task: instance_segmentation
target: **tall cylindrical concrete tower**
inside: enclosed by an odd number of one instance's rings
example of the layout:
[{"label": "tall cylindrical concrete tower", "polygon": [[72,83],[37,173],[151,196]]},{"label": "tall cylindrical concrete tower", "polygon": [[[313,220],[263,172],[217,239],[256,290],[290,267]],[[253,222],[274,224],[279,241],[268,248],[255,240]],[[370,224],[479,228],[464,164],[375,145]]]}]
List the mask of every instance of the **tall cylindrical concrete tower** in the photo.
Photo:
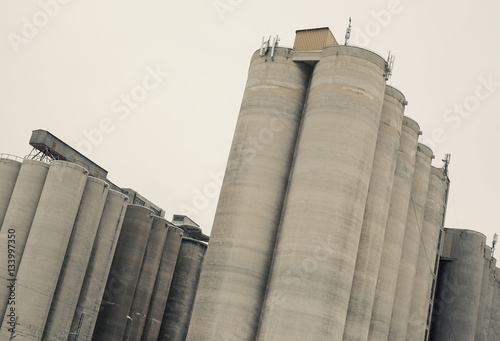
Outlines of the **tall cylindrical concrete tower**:
[{"label": "tall cylindrical concrete tower", "polygon": [[187,335],[193,304],[195,299],[201,270],[207,245],[200,241],[189,238],[183,238],[168,298],[164,315],[161,329],[159,334],[158,341],[184,341]]},{"label": "tall cylindrical concrete tower", "polygon": [[158,271],[152,296],[141,341],[157,340],[159,334],[165,308],[172,281],[173,276],[181,245],[183,234],[182,230],[169,223],[167,236],[161,259],[160,267]]},{"label": "tall cylindrical concrete tower", "polygon": [[299,127],[310,76],[310,67],[306,64],[293,62],[291,57],[292,49],[278,47],[273,60],[267,57],[260,57],[258,51],[252,56],[248,77],[215,217],[205,264],[201,277],[193,313],[192,324],[186,340],[219,340],[236,334],[242,340],[254,340],[256,336],[257,322],[265,292],[274,247]]},{"label": "tall cylindrical concrete tower", "polygon": [[154,212],[144,206],[134,205],[129,205],[126,212],[123,225],[120,236],[118,241],[106,287],[108,290],[104,293],[92,340],[97,341],[122,341],[125,331],[128,318],[133,317],[127,317],[130,311],[140,272],[153,221]]},{"label": "tall cylindrical concrete tower", "polygon": [[406,102],[404,95],[396,89],[390,86],[386,86],[379,129],[364,216],[354,275],[344,333],[343,340],[367,340],[375,292],[387,220],[400,141],[404,109]]},{"label": "tall cylindrical concrete tower", "polygon": [[[17,273],[21,261],[25,246],[46,178],[49,168],[49,164],[38,161],[25,159],[17,177],[16,183],[10,199],[9,206],[5,215],[3,226],[6,227],[0,231],[0,255],[7,255],[8,231],[15,231],[15,260],[14,273]],[[7,302],[6,298],[9,293],[8,282],[8,266],[7,262],[1,262],[0,267],[0,316],[4,316],[6,306]]]},{"label": "tall cylindrical concrete tower", "polygon": [[474,340],[475,336],[481,289],[481,283],[484,259],[484,249],[487,238],[479,232],[459,229],[446,229],[445,242],[451,244],[445,261],[441,263],[439,280],[435,297],[440,300],[439,305],[435,309],[434,318],[431,325],[431,340],[445,340],[450,339],[450,335],[458,336],[463,340]]},{"label": "tall cylindrical concrete tower", "polygon": [[492,280],[497,260],[492,257],[492,248],[489,246],[485,246],[484,253],[484,262],[482,283],[478,314],[477,318],[475,340],[481,341],[488,340],[489,318],[493,296],[492,285]]},{"label": "tall cylindrical concrete tower", "polygon": [[389,336],[388,341],[399,341],[406,338],[407,328],[413,290],[413,284],[415,276],[421,239],[425,208],[427,196],[431,166],[431,161],[433,157],[432,150],[428,147],[419,143],[417,149],[415,169],[413,178],[410,198],[408,206],[407,218],[402,248],[397,282],[393,305]]},{"label": "tall cylindrical concrete tower", "polygon": [[52,161],[32,224],[15,284],[16,290],[16,298],[15,307],[19,325],[27,326],[24,328],[17,328],[16,332],[21,340],[41,340],[43,331],[64,259],[66,251],[80,204],[87,179],[87,170],[80,166],[73,163],[62,161]]},{"label": "tall cylindrical concrete tower", "polygon": [[128,315],[133,320],[128,320],[123,341],[139,341],[142,335],[155,283],[168,230],[168,224],[167,220],[161,217],[155,216],[153,222],[139,277],[130,311]]},{"label": "tall cylindrical concrete tower", "polygon": [[92,249],[90,246],[93,245],[108,193],[108,184],[104,181],[90,176],[87,181],[74,226],[72,235],[67,249],[66,254],[57,285],[42,339],[44,341],[66,341],[70,332],[70,328],[78,301]]},{"label": "tall cylindrical concrete tower", "polygon": [[21,167],[21,162],[14,160],[6,158],[0,157],[0,174],[2,174],[0,181],[0,231],[1,229],[4,218],[16,181],[19,172]]},{"label": "tall cylindrical concrete tower", "polygon": [[122,226],[127,207],[128,197],[122,193],[114,190],[109,190],[95,239],[93,245],[84,280],[71,326],[71,330],[69,341],[77,340],[82,341],[90,341],[92,337],[101,302],[103,296],[113,257]]},{"label": "tall cylindrical concrete tower", "polygon": [[370,51],[350,46],[324,47],[321,58],[314,68],[306,109],[300,133],[279,233],[257,340],[303,340],[342,339],[348,306],[358,247],[384,96],[385,82],[384,74],[385,62],[383,58]]},{"label": "tall cylindrical concrete tower", "polygon": [[408,208],[414,171],[419,131],[419,127],[417,123],[408,117],[404,117],[399,149],[393,184],[389,211],[384,238],[372,312],[368,340],[387,341],[389,333],[392,310],[397,281],[402,246],[407,217]]},{"label": "tall cylindrical concrete tower", "polygon": [[424,217],[422,227],[421,239],[413,288],[413,292],[407,331],[407,339],[412,340],[426,340],[428,325],[429,309],[432,305],[432,301],[431,292],[437,276],[440,254],[438,248],[439,240],[445,219],[446,206],[449,181],[443,170],[435,167],[431,167]]},{"label": "tall cylindrical concrete tower", "polygon": [[[500,277],[500,268],[494,268],[494,276],[492,291],[493,292],[492,297],[492,305],[489,318],[488,334],[488,338],[485,340],[495,340],[500,338]],[[434,329],[433,325],[430,330]]]}]

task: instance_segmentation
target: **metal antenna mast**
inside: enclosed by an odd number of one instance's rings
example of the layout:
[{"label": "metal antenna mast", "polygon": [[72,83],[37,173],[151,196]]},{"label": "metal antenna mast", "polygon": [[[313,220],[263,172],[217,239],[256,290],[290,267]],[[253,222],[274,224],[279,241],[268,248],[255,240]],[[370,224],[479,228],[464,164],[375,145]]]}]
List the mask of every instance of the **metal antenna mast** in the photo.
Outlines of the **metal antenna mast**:
[{"label": "metal antenna mast", "polygon": [[347,45],[348,43],[349,37],[350,39],[351,29],[351,17],[349,17],[349,24],[347,30],[346,28],[345,40],[345,44],[343,45]]}]

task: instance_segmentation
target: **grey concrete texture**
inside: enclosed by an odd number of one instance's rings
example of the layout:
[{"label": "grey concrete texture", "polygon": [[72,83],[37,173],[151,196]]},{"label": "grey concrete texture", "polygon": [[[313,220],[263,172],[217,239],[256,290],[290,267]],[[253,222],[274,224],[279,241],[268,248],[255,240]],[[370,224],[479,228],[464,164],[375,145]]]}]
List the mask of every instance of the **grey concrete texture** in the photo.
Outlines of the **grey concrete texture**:
[{"label": "grey concrete texture", "polygon": [[403,124],[394,178],[390,204],[383,244],[378,276],[368,336],[368,340],[387,341],[389,333],[392,310],[396,288],[407,216],[415,167],[419,130],[418,123],[405,116],[403,120]]},{"label": "grey concrete texture", "polygon": [[188,238],[183,238],[177,261],[171,286],[168,297],[158,341],[184,341],[188,332],[192,309],[196,294],[207,245],[203,242]]},{"label": "grey concrete texture", "polygon": [[431,293],[433,281],[436,277],[439,263],[439,255],[438,244],[440,233],[443,227],[447,201],[447,194],[449,186],[449,181],[443,170],[432,166],[430,176],[421,235],[421,240],[418,255],[417,265],[413,287],[413,291],[407,330],[406,340],[425,340],[425,334],[427,326],[429,307],[431,303]]},{"label": "grey concrete texture", "polygon": [[77,335],[79,341],[90,341],[92,337],[102,298],[105,292],[105,287],[110,270],[113,257],[121,230],[123,223],[127,207],[128,197],[117,191],[109,190],[92,249],[78,301],[71,325],[69,341],[75,340]]},{"label": "grey concrete texture", "polygon": [[372,170],[370,180],[356,262],[345,326],[343,340],[348,341],[366,340],[368,335],[378,275],[387,220],[400,141],[404,109],[406,101],[403,94],[391,86],[386,86]]},{"label": "grey concrete texture", "polygon": [[155,282],[150,304],[141,341],[157,340],[158,338],[169,293],[179,252],[181,245],[183,234],[182,230],[169,223],[167,236],[161,259],[161,262]]},{"label": "grey concrete texture", "polygon": [[482,283],[478,314],[477,318],[475,340],[482,341],[488,341],[489,320],[493,296],[493,289],[494,273],[496,265],[496,260],[492,256],[492,250],[490,246],[485,246],[484,253],[484,262]]},{"label": "grey concrete texture", "polygon": [[478,316],[484,265],[484,252],[486,237],[479,232],[460,229],[446,229],[445,241],[449,246],[449,260],[441,262],[439,279],[436,293],[430,340],[446,340],[452,338],[464,340],[474,340]]},{"label": "grey concrete texture", "polygon": [[17,338],[23,340],[41,340],[43,331],[57,284],[67,248],[87,180],[87,170],[78,165],[63,161],[52,161],[46,179],[37,207],[19,269],[17,274],[15,307],[19,325],[16,329]]},{"label": "grey concrete texture", "polygon": [[255,340],[257,325],[268,279],[270,266],[286,190],[310,75],[310,67],[304,64],[292,62],[291,49],[277,47],[274,61],[269,57],[259,57],[258,50],[252,57],[247,81],[216,212],[205,264],[202,273],[187,340],[220,340],[226,337],[238,337],[242,340]]},{"label": "grey concrete texture", "polygon": [[91,255],[92,247],[102,215],[108,192],[108,184],[104,181],[92,177],[88,177],[71,236],[66,252],[66,254],[60,274],[52,303],[43,334],[42,341],[67,341],[72,322],[85,276],[85,272]]},{"label": "grey concrete texture", "polygon": [[127,324],[123,341],[137,341],[141,339],[155,283],[159,268],[168,231],[168,223],[166,219],[155,216],[153,222],[139,276],[130,311],[128,315],[132,319],[127,321]]},{"label": "grey concrete texture", "polygon": [[500,338],[500,268],[495,268],[493,272],[492,295],[492,304],[489,316],[490,316],[489,320],[488,331],[488,340],[495,340]]},{"label": "grey concrete texture", "polygon": [[99,314],[96,323],[92,340],[97,341],[122,341],[125,333],[128,317],[132,304],[134,295],[138,281],[143,260],[153,222],[154,212],[144,206],[134,205],[128,205],[123,224],[114,255],[109,276],[106,285],[106,290],[102,300]]},{"label": "grey concrete texture", "polygon": [[385,86],[383,58],[367,50],[350,46],[333,46],[324,49],[320,60],[314,68],[303,121],[300,132],[280,229],[277,242],[257,340],[305,340],[342,339],[349,300],[374,154],[377,138]]},{"label": "grey concrete texture", "polygon": [[21,162],[5,158],[0,158],[0,174],[2,174],[0,181],[0,231],[2,228],[2,223],[4,219],[9,203],[16,181],[19,172],[21,167]]},{"label": "grey concrete texture", "polygon": [[[5,213],[5,217],[3,223],[4,229],[0,230],[0,255],[7,255],[8,231],[15,231],[15,246],[17,269],[13,270],[16,274],[21,261],[25,246],[42,191],[49,168],[49,164],[38,161],[32,160],[24,160],[17,177],[14,189],[11,196],[8,209]],[[7,296],[9,295],[7,262],[0,263],[0,316],[4,316],[5,311],[7,304]]]},{"label": "grey concrete texture", "polygon": [[412,184],[410,199],[408,205],[408,211],[404,237],[402,246],[401,257],[394,300],[388,341],[399,341],[405,339],[407,330],[413,291],[413,285],[416,271],[424,217],[431,167],[431,162],[433,155],[432,151],[426,146],[419,143],[417,149],[415,168]]}]

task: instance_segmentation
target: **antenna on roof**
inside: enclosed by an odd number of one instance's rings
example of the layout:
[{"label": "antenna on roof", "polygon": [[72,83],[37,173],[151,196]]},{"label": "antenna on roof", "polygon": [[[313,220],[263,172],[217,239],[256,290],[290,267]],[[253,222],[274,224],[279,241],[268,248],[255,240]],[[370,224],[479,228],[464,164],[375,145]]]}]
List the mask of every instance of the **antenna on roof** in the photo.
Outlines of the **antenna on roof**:
[{"label": "antenna on roof", "polygon": [[492,245],[491,254],[492,258],[494,256],[495,246],[498,240],[498,235],[495,233],[493,237]]},{"label": "antenna on roof", "polygon": [[267,41],[266,41],[264,36],[263,36],[261,45],[260,54],[261,57],[265,56],[267,54],[270,42],[271,37],[270,35]]},{"label": "antenna on roof", "polygon": [[448,176],[448,167],[451,159],[451,155],[450,153],[446,153],[445,156],[445,158],[441,160],[444,162],[444,172],[445,176]]},{"label": "antenna on roof", "polygon": [[386,62],[385,65],[386,70],[385,71],[385,77],[386,81],[389,80],[392,75],[392,72],[394,64],[395,56],[390,54],[392,53],[389,51],[388,57]]},{"label": "antenna on roof", "polygon": [[276,37],[273,38],[273,40],[271,48],[271,57],[272,61],[274,61],[274,57],[276,49],[280,40],[279,36],[277,34]]},{"label": "antenna on roof", "polygon": [[349,17],[349,24],[347,30],[346,28],[345,40],[345,44],[343,45],[347,45],[348,43],[349,37],[350,39],[351,27],[351,17]]}]

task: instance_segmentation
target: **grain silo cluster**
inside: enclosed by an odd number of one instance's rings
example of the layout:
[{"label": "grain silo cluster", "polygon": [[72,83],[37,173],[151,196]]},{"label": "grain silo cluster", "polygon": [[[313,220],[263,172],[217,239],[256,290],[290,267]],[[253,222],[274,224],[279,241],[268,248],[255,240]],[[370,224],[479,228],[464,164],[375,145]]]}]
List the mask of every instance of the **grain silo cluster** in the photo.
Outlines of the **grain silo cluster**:
[{"label": "grain silo cluster", "polygon": [[1,265],[0,310],[4,317],[0,332],[0,340],[128,341],[203,340],[381,340],[500,340],[500,270],[484,235],[474,231],[444,228],[449,185],[447,154],[442,169],[432,166],[433,150],[418,142],[421,134],[418,123],[404,114],[407,101],[402,92],[386,83],[392,72],[391,60],[363,48],[338,44],[328,28],[297,31],[294,48],[278,47],[277,42],[265,41],[252,57],[247,81],[209,243],[197,224],[185,216],[175,215],[172,223],[164,219],[164,211],[131,189],[122,189],[107,179],[107,172],[46,131],[34,131],[31,143],[44,157],[21,159],[0,157],[0,253],[7,256]]}]

